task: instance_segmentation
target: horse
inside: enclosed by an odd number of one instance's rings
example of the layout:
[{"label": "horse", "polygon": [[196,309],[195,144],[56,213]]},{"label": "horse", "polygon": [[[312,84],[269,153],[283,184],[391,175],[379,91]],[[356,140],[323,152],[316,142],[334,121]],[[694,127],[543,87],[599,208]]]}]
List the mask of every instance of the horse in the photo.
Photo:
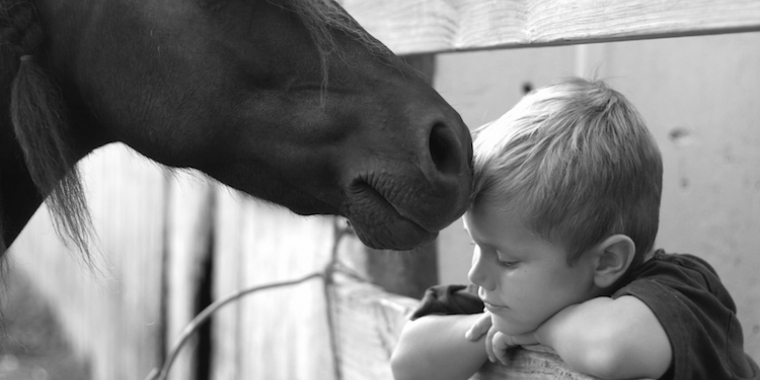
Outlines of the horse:
[{"label": "horse", "polygon": [[302,215],[325,214],[346,216],[361,241],[368,247],[403,250],[428,242],[466,210],[472,185],[472,145],[469,132],[456,111],[415,71],[365,30],[340,6],[331,0],[0,0],[0,199],[1,255],[11,244],[43,201],[47,202],[61,234],[85,251],[91,226],[76,163],[99,146],[119,141],[160,164],[176,168],[194,168],[229,186]]}]

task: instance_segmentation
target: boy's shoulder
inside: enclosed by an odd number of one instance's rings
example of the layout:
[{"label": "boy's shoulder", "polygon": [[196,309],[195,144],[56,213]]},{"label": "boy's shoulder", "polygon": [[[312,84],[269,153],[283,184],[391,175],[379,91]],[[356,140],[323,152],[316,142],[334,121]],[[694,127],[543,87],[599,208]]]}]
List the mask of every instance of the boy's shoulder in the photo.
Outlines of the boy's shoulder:
[{"label": "boy's shoulder", "polygon": [[[660,250],[628,275],[626,283],[612,294],[613,298],[630,295],[642,300],[653,312],[668,335],[673,351],[673,364],[666,379],[719,378],[738,378],[759,379],[758,366],[744,353],[742,328],[736,316],[736,308],[733,300],[711,265],[701,258],[687,254],[669,254]],[[714,363],[726,363],[728,366],[715,366]]]},{"label": "boy's shoulder", "polygon": [[708,262],[701,258],[690,254],[674,253],[667,253],[663,250],[656,250],[650,259],[644,262],[637,268],[632,269],[631,273],[626,275],[627,279],[622,287],[616,291],[613,296],[631,286],[637,286],[643,281],[648,281],[679,292],[689,292],[696,289],[707,291],[710,295],[735,312],[735,305],[730,295],[721,281],[716,271]]},{"label": "boy's shoulder", "polygon": [[676,265],[687,270],[695,270],[699,272],[708,272],[713,276],[717,277],[717,273],[713,267],[705,260],[697,256],[686,253],[666,253],[664,250],[660,249],[653,253],[651,260],[644,263],[650,262],[653,267],[665,265]]}]

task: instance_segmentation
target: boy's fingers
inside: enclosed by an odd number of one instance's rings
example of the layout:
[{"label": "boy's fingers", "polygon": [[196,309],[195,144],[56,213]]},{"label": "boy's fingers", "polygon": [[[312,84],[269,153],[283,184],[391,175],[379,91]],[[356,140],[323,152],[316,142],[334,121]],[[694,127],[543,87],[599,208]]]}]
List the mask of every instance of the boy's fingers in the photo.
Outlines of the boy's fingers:
[{"label": "boy's fingers", "polygon": [[495,328],[491,327],[488,331],[486,338],[486,351],[490,362],[496,362],[497,358],[493,344],[494,342],[494,336],[499,332]]},{"label": "boy's fingers", "polygon": [[471,341],[477,341],[487,332],[491,325],[491,319],[490,314],[484,312],[483,316],[476,321],[465,334],[465,338]]},{"label": "boy's fingers", "polygon": [[477,341],[482,335],[482,331],[479,329],[477,324],[475,324],[468,329],[465,334],[465,338],[470,341]]},{"label": "boy's fingers", "polygon": [[499,332],[494,335],[493,342],[492,346],[494,351],[495,356],[501,364],[508,365],[508,359],[506,353],[507,349],[513,345],[510,341],[510,337]]},{"label": "boy's fingers", "polygon": [[508,341],[508,337],[503,334],[499,333],[494,338],[493,347],[494,353],[501,364],[507,365],[509,360],[507,358],[507,350],[510,346]]},{"label": "boy's fingers", "polygon": [[492,345],[493,345],[492,339],[487,338],[485,341],[486,351],[488,358],[490,362],[495,362],[495,357],[493,351]]}]

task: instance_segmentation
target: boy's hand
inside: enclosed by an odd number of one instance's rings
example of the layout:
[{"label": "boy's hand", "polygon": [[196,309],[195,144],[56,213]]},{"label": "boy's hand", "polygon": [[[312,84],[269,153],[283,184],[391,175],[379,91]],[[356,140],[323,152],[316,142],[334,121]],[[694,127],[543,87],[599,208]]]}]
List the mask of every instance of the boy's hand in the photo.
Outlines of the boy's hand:
[{"label": "boy's hand", "polygon": [[483,315],[472,326],[465,334],[465,338],[470,341],[474,342],[478,340],[491,329],[492,323],[491,315],[488,311],[484,311]]},{"label": "boy's hand", "polygon": [[488,311],[484,311],[483,315],[475,322],[465,334],[465,338],[474,342],[482,338],[482,336],[486,333],[485,346],[489,361],[495,362],[497,358],[492,347],[494,335],[498,332],[492,325],[492,319],[491,315]]},{"label": "boy's hand", "polygon": [[509,365],[509,360],[506,354],[507,349],[517,346],[523,346],[539,344],[533,332],[523,334],[515,336],[510,336],[497,331],[492,334],[490,330],[486,345],[486,350],[490,361],[495,362],[494,358],[504,365]]},{"label": "boy's hand", "polygon": [[506,350],[511,347],[518,346],[540,344],[532,332],[516,336],[509,336],[498,331],[493,327],[491,314],[487,311],[484,311],[483,316],[477,320],[475,324],[466,332],[465,338],[471,341],[477,341],[486,333],[485,347],[490,362],[498,361],[505,365],[509,363],[506,354]]}]

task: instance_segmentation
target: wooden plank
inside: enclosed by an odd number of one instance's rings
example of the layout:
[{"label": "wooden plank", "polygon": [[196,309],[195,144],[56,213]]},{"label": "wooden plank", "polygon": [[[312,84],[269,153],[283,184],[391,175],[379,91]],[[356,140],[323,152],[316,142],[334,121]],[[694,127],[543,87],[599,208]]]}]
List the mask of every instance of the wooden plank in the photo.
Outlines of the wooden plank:
[{"label": "wooden plank", "polygon": [[[328,311],[323,282],[318,279],[313,279],[301,284],[263,291],[249,295],[221,309],[213,318],[212,379],[331,379],[334,373],[328,321]],[[216,300],[242,289],[296,279],[322,270],[330,260],[334,241],[333,219],[329,217],[304,217],[296,215],[284,208],[253,199],[246,195],[220,185],[217,194],[217,207],[215,212],[214,283],[213,289]]]},{"label": "wooden plank", "polygon": [[535,351],[524,349],[515,349],[511,354],[511,360],[509,365],[503,365],[499,363],[492,363],[488,362],[469,380],[502,380],[506,379],[523,380],[553,380],[557,379],[568,380],[593,380],[598,379],[571,370],[557,355],[550,352]]},{"label": "wooden plank", "polygon": [[390,358],[409,314],[420,301],[410,298],[386,293],[379,286],[367,283],[354,281],[339,274],[333,292],[335,298],[332,307],[336,322],[337,348],[341,378],[355,380],[394,380],[390,368]]},{"label": "wooden plank", "polygon": [[[201,288],[207,279],[204,278],[211,259],[211,240],[215,189],[213,183],[200,174],[182,170],[175,170],[169,188],[166,234],[166,263],[164,267],[164,280],[166,284],[165,300],[166,338],[166,352],[173,346],[185,327],[204,305],[199,304],[199,293],[205,291]],[[192,380],[203,378],[203,374],[197,373],[201,363],[208,363],[208,358],[203,356],[207,352],[198,352],[199,334],[195,334],[184,348],[178,357],[169,376],[169,380]]]},{"label": "wooden plank", "polygon": [[57,237],[44,207],[39,210],[10,249],[17,262],[16,268],[26,273],[50,303],[77,352],[90,361],[92,379],[134,380],[144,378],[159,361],[162,354],[163,327],[162,306],[162,266],[163,262],[166,182],[164,170],[121,144],[114,144],[97,150],[80,164],[97,239],[91,249],[98,268],[88,270],[78,259],[79,253],[69,251]]},{"label": "wooden plank", "polygon": [[[336,322],[341,378],[355,380],[394,380],[390,368],[390,358],[404,325],[411,313],[419,304],[418,300],[385,292],[378,286],[364,282],[358,282],[346,276],[337,275],[334,291],[335,297],[333,307]],[[548,348],[538,348],[533,350],[521,349],[513,350],[509,367],[499,364],[487,363],[470,380],[550,380],[554,379],[577,380],[593,380],[594,378],[572,371],[561,359]]]},{"label": "wooden plank", "polygon": [[438,283],[438,259],[437,240],[413,250],[405,251],[377,250],[366,247],[366,273],[373,283],[379,285],[388,292],[419,299],[423,296],[426,289]]},{"label": "wooden plank", "polygon": [[468,0],[341,0],[342,5],[371,33],[397,54],[412,54],[468,50],[573,44],[695,35],[756,31],[760,30],[760,0],[636,0],[614,1],[582,0],[508,0],[492,1]]}]

